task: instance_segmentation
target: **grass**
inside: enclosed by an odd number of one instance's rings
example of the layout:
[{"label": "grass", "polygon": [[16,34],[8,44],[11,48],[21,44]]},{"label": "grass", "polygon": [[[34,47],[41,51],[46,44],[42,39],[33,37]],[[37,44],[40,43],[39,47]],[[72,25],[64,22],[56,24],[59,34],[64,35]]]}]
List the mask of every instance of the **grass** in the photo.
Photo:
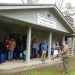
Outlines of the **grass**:
[{"label": "grass", "polygon": [[[63,68],[62,64],[55,65],[51,66],[47,66],[47,67],[40,68],[33,70],[21,72],[10,74],[12,73],[8,74],[4,74],[7,75],[75,75],[75,57],[73,57],[69,59],[69,72],[66,74],[63,73]],[[0,73],[0,75],[1,75],[1,74]]]}]

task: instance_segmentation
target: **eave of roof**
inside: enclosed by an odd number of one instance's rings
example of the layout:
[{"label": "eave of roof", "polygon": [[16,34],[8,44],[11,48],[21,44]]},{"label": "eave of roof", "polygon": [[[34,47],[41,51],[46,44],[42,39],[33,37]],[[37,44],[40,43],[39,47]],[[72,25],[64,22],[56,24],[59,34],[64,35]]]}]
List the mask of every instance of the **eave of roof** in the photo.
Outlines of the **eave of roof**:
[{"label": "eave of roof", "polygon": [[0,3],[0,6],[47,6],[56,5],[54,4],[28,4],[16,3]]},{"label": "eave of roof", "polygon": [[15,9],[32,9],[45,8],[51,8],[56,9],[54,10],[58,12],[56,13],[58,13],[61,18],[62,16],[62,18],[64,21],[68,26],[71,30],[73,32],[75,32],[74,28],[71,26],[65,18],[63,14],[61,12],[57,7],[55,4],[20,4],[22,3],[18,4],[13,4],[1,3],[0,6],[0,10]]},{"label": "eave of roof", "polygon": [[1,3],[0,6],[0,10],[9,9],[34,9],[37,8],[35,9],[40,8],[52,8],[56,5],[52,4],[7,4]]}]

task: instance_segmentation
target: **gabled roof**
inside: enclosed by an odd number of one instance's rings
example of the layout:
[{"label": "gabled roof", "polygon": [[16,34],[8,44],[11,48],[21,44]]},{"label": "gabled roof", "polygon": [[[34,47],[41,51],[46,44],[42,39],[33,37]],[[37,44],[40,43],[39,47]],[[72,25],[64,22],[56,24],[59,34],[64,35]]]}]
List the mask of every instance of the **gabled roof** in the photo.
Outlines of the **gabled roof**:
[{"label": "gabled roof", "polygon": [[41,9],[45,8],[49,8],[50,9],[51,8],[60,16],[63,21],[68,27],[72,32],[75,32],[74,28],[71,26],[65,18],[63,14],[61,12],[57,7],[55,4],[2,4],[1,2],[0,6],[0,10],[4,10],[17,9],[36,9],[41,8]]}]

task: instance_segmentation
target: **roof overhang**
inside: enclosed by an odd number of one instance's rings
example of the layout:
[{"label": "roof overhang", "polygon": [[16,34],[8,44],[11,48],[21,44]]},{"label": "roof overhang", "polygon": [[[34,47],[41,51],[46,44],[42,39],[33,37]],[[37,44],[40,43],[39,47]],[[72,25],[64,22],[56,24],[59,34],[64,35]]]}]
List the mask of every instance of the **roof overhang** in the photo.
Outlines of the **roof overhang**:
[{"label": "roof overhang", "polygon": [[70,31],[74,33],[75,31],[74,29],[68,22],[65,18],[63,14],[61,12],[57,7],[55,4],[0,4],[0,10],[9,10],[13,9],[11,10],[16,9],[37,9],[41,8],[41,9],[45,8],[49,8],[50,10],[50,8],[54,9],[57,13],[58,15],[59,13],[59,15],[64,22],[65,24],[66,22],[66,24],[70,30]]}]

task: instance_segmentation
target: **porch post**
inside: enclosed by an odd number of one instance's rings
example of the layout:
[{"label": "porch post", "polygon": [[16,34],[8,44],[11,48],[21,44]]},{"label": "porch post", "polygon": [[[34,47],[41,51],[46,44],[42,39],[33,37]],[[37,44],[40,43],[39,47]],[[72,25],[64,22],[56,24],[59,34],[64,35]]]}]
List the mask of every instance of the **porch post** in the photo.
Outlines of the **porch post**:
[{"label": "porch post", "polygon": [[62,40],[62,44],[65,40],[65,34],[64,33]]},{"label": "porch post", "polygon": [[27,51],[26,58],[26,63],[29,63],[30,61],[30,55],[31,43],[31,27],[29,27],[27,34],[27,49],[26,47]]},{"label": "porch post", "polygon": [[74,56],[74,37],[72,37],[72,56]]},{"label": "porch post", "polygon": [[49,33],[48,45],[48,59],[50,59],[51,55],[51,49],[52,37],[52,32]]}]

